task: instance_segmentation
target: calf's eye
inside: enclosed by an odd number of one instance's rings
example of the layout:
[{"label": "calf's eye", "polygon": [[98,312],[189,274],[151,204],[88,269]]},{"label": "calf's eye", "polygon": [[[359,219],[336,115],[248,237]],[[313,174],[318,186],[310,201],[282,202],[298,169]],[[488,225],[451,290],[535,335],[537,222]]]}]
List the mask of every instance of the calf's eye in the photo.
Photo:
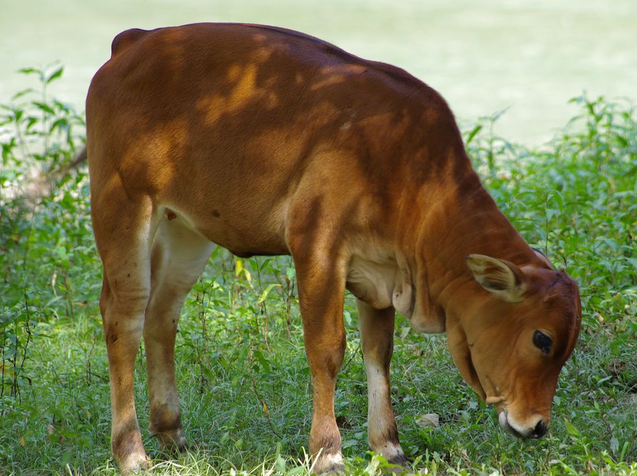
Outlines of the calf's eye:
[{"label": "calf's eye", "polygon": [[552,344],[552,340],[550,336],[541,331],[536,330],[533,335],[533,342],[535,346],[541,350],[544,354],[548,354],[550,352]]}]

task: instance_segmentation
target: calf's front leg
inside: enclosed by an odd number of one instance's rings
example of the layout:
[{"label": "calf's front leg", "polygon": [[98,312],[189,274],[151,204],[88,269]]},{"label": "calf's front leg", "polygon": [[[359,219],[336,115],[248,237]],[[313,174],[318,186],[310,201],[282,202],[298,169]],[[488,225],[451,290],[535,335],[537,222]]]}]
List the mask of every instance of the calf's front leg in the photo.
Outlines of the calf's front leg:
[{"label": "calf's front leg", "polygon": [[407,461],[399,442],[397,427],[391,404],[389,372],[390,363],[393,351],[393,337],[395,317],[394,307],[378,310],[358,299],[357,306],[359,313],[359,324],[368,385],[368,439],[371,449],[376,453],[381,455],[390,463],[401,465],[405,465]]},{"label": "calf's front leg", "polygon": [[298,279],[299,299],[304,329],[304,337],[305,347],[313,382],[313,414],[309,445],[311,453],[315,459],[312,471],[318,473],[340,470],[344,467],[341,451],[341,436],[336,422],[334,410],[334,397],[336,378],[342,364],[345,348],[345,333],[343,321],[343,306],[345,287],[345,275],[344,264],[332,256],[315,251],[293,254]]}]

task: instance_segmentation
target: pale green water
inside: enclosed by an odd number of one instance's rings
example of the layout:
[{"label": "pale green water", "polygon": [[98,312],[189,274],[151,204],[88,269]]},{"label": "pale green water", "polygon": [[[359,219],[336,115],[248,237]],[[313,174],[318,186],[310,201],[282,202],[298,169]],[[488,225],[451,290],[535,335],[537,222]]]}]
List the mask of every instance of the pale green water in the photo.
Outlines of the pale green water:
[{"label": "pale green water", "polygon": [[65,78],[53,88],[53,94],[81,109],[91,76],[109,56],[111,39],[119,32],[130,27],[150,28],[199,21],[234,21],[273,24],[303,31],[325,39],[363,57],[393,63],[406,69],[445,95],[459,119],[466,121],[511,106],[496,130],[508,138],[530,143],[538,143],[548,138],[574,114],[575,108],[566,104],[567,100],[585,90],[592,94],[637,99],[637,0],[374,0],[297,0],[225,0],[139,0],[0,0],[0,103],[4,103],[18,90],[35,85],[34,81],[15,74],[16,69],[27,66],[40,66],[59,59],[66,67]]}]

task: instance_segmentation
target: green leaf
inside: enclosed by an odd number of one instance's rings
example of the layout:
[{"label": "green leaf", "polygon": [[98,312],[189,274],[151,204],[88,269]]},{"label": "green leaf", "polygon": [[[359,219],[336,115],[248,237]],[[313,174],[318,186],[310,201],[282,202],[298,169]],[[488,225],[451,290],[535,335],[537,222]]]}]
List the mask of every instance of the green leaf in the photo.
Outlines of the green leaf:
[{"label": "green leaf", "polygon": [[14,101],[28,94],[33,93],[36,91],[32,88],[28,88],[18,92],[11,97],[11,100]]},{"label": "green leaf", "polygon": [[19,69],[18,72],[24,74],[41,74],[42,72],[42,70],[34,68],[21,68],[23,69]]},{"label": "green leaf", "polygon": [[615,133],[615,137],[616,139],[619,143],[621,147],[625,147],[624,148],[629,146],[629,144],[628,140],[621,135],[622,134]]},{"label": "green leaf", "polygon": [[50,131],[51,133],[55,131],[55,130],[59,128],[62,129],[68,129],[69,125],[68,119],[64,118],[60,118],[53,122],[51,126]]},{"label": "green leaf", "polygon": [[472,130],[468,135],[465,146],[466,145],[467,147],[472,141],[477,134],[482,130],[483,126],[480,124],[476,126]]},{"label": "green leaf", "polygon": [[33,102],[34,105],[39,109],[51,115],[52,115],[56,114],[53,108],[47,104],[40,102]]},{"label": "green leaf", "polygon": [[277,283],[273,283],[273,284],[268,285],[264,291],[262,293],[258,301],[258,305],[265,301],[268,295],[274,287],[276,287],[281,286]]},{"label": "green leaf", "polygon": [[60,67],[50,75],[46,80],[46,84],[48,84],[57,79],[61,77],[63,73],[64,69],[64,67]]},{"label": "green leaf", "polygon": [[33,127],[39,122],[37,118],[33,117],[29,117],[27,122],[26,129],[27,132],[30,132]]},{"label": "green leaf", "polygon": [[254,355],[257,360],[261,365],[263,367],[264,371],[269,373],[271,371],[271,367],[269,363],[263,354],[258,350],[254,350]]},{"label": "green leaf", "polygon": [[619,441],[616,437],[612,437],[610,441],[610,446],[611,452],[617,454],[619,450]]},{"label": "green leaf", "polygon": [[343,449],[357,445],[357,440],[353,439],[347,439],[342,442],[342,447]]},{"label": "green leaf", "polygon": [[298,467],[294,468],[287,473],[290,476],[292,476],[300,474],[304,474],[307,472],[307,468],[304,466],[296,466]]},{"label": "green leaf", "polygon": [[276,470],[281,473],[285,473],[286,471],[286,463],[284,459],[279,455],[276,460],[275,465]]},{"label": "green leaf", "polygon": [[574,425],[567,420],[564,421],[564,422],[568,434],[575,437],[580,437],[581,435],[580,433]]}]

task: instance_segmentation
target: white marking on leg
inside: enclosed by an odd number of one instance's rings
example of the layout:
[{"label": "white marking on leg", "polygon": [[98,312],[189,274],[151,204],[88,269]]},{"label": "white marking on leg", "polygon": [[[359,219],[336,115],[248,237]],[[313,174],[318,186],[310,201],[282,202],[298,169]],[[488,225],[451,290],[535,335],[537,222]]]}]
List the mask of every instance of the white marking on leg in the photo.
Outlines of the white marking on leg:
[{"label": "white marking on leg", "polygon": [[368,385],[368,414],[370,433],[371,438],[373,432],[381,431],[386,427],[387,423],[385,416],[386,412],[387,396],[389,390],[386,376],[383,368],[367,359],[365,363]]},{"label": "white marking on leg", "polygon": [[386,441],[382,446],[372,450],[375,451],[374,452],[383,456],[387,461],[391,462],[404,457],[404,453],[400,445],[392,442]]},{"label": "white marking on leg", "polygon": [[326,454],[321,453],[316,459],[310,469],[310,473],[321,473],[336,468],[342,468],[343,464],[343,458],[341,452],[336,453]]},{"label": "white marking on leg", "polygon": [[396,432],[396,426],[393,411],[391,407],[389,382],[384,370],[381,366],[368,359],[365,363],[368,383],[368,438],[371,449],[382,456],[388,461],[405,455],[399,443],[386,439]]}]

